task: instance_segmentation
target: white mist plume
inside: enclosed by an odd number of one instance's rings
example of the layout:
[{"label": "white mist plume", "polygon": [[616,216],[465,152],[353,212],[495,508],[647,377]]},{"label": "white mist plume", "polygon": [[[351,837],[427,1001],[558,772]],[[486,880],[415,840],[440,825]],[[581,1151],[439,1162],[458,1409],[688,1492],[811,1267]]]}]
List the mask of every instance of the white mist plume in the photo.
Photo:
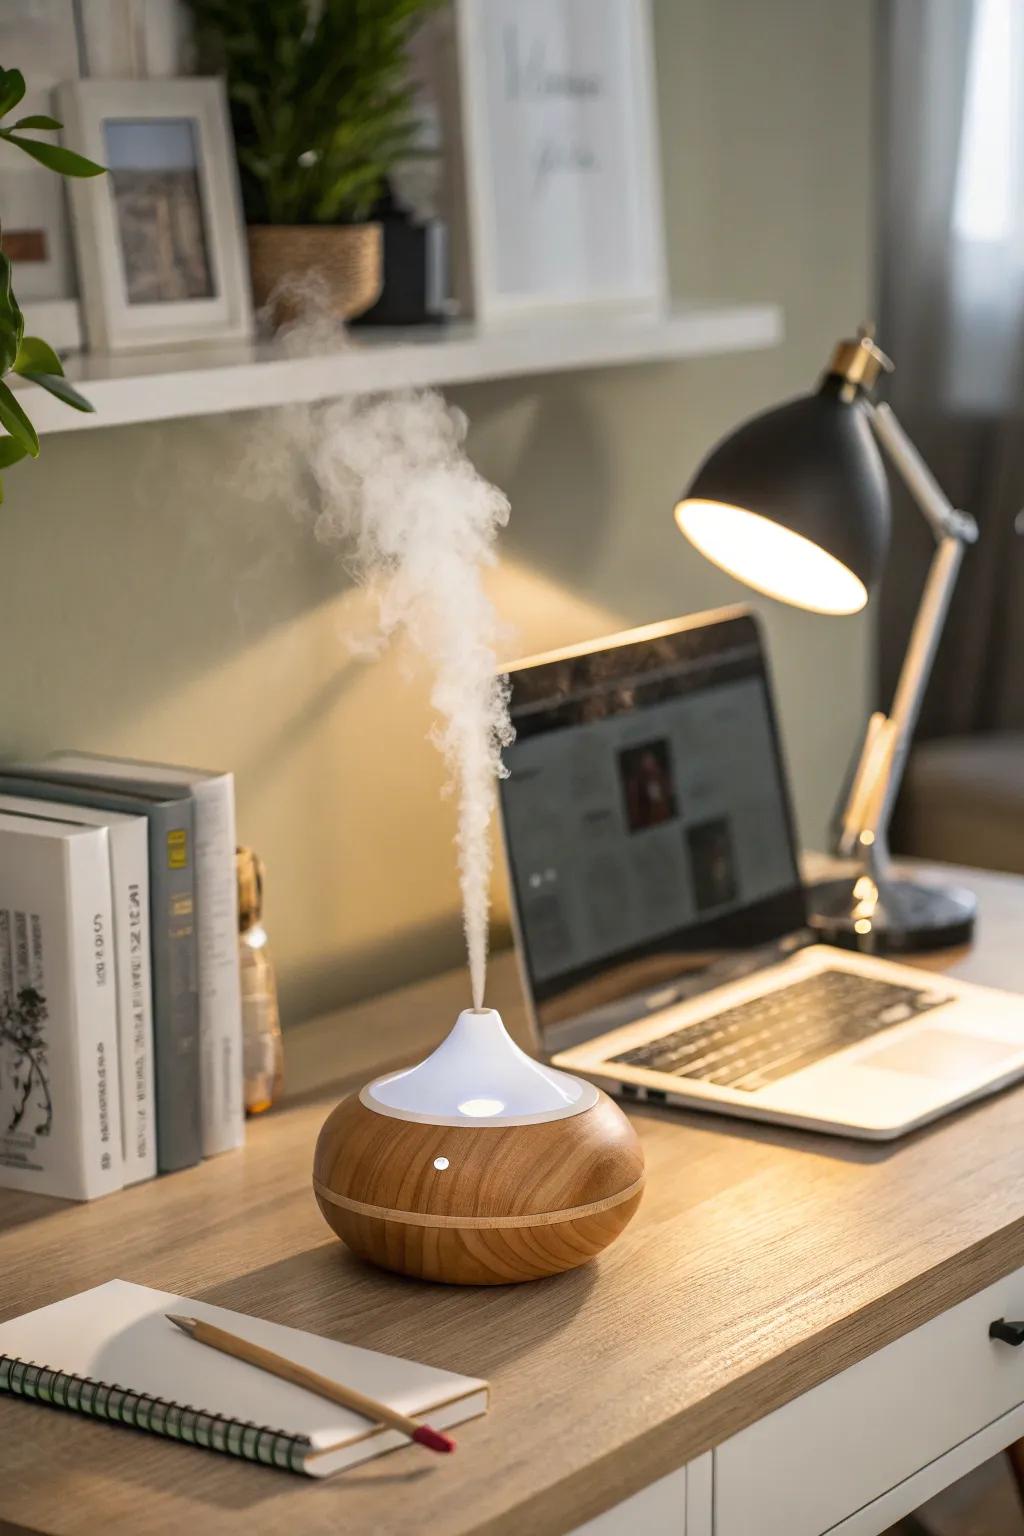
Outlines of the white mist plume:
[{"label": "white mist plume", "polygon": [[382,640],[402,630],[427,660],[433,674],[431,701],[440,719],[433,736],[447,762],[457,796],[457,849],[473,1004],[483,1006],[487,951],[491,857],[490,825],[503,746],[512,740],[505,690],[495,676],[498,619],[483,586],[483,570],[494,563],[496,536],[510,515],[506,497],[477,473],[464,452],[466,418],[431,391],[337,402],[293,416],[306,463],[321,494],[315,529],[320,540],[343,545],[356,578],[368,584],[377,597]]}]

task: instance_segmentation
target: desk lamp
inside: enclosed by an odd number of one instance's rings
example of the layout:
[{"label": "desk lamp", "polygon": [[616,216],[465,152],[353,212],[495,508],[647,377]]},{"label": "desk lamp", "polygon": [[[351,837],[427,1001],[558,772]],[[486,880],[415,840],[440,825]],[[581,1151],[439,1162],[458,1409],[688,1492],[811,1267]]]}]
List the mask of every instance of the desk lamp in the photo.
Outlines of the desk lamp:
[{"label": "desk lamp", "polygon": [[429,1280],[482,1285],[532,1280],[586,1263],[619,1235],[640,1203],[644,1179],[643,1155],[636,1132],[620,1109],[595,1085],[532,1060],[513,1042],[496,1010],[466,1008],[443,1043],[418,1066],[377,1078],[334,1108],[321,1130],[314,1159],[314,1192],[328,1225],[360,1256],[383,1267]]},{"label": "desk lamp", "polygon": [[841,615],[861,610],[884,565],[889,540],[889,495],[881,448],[930,526],[937,544],[889,713],[873,713],[837,830],[836,852],[857,862],[850,876],[818,882],[808,890],[809,922],[828,941],[873,952],[918,950],[968,942],[977,904],[964,889],[926,886],[892,874],[888,846],[888,828],[907,753],[965,547],[978,538],[974,520],[951,505],[889,407],[871,400],[879,371],[893,368],[867,328],[839,343],[815,393],[787,402],[742,424],[715,446],[674,508],[678,527],[707,558],[758,591],[814,612]]}]

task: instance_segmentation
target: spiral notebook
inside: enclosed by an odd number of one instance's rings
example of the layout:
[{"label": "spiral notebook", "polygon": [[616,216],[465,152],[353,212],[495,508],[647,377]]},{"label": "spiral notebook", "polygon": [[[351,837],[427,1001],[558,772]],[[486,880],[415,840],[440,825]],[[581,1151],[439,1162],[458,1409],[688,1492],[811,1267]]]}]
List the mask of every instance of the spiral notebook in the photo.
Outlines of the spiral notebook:
[{"label": "spiral notebook", "polygon": [[166,1320],[166,1313],[182,1313],[213,1323],[443,1430],[487,1411],[488,1383],[120,1280],[115,1280],[0,1325],[0,1391],[275,1467],[319,1478],[409,1443],[403,1435],[240,1361],[196,1343]]}]

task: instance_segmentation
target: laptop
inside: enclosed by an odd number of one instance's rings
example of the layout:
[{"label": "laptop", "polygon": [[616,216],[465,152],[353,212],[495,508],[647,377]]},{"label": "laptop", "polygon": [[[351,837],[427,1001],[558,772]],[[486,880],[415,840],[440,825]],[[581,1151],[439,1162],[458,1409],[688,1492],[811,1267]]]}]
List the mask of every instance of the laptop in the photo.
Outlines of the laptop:
[{"label": "laptop", "polygon": [[1024,999],[876,957],[817,943],[807,926],[789,793],[762,638],[757,619],[742,607],[636,630],[518,662],[508,669],[516,742],[507,750],[500,799],[519,959],[536,1042],[553,1064],[586,1077],[621,1099],[709,1110],[859,1138],[890,1139],[1024,1076]]}]

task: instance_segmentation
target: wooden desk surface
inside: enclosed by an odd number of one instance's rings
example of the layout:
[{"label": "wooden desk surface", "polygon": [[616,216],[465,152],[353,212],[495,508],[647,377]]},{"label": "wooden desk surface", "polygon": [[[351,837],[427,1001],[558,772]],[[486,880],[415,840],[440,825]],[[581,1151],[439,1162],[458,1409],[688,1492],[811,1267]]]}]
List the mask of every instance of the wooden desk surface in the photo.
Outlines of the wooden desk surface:
[{"label": "wooden desk surface", "polygon": [[[362,1268],[328,1232],[309,1192],[310,1161],[317,1129],[340,1088],[307,1087],[344,1073],[359,1082],[375,1064],[404,1058],[444,1031],[463,1002],[464,978],[458,974],[383,998],[292,1033],[287,1042],[295,1097],[286,1110],[252,1126],[247,1149],[85,1207],[0,1193],[0,1317],[6,1318],[116,1275],[491,1379],[494,1405],[486,1418],[461,1428],[457,1456],[435,1460],[411,1447],[322,1484],[265,1470],[38,1406],[0,1401],[0,1517],[47,1533],[259,1533],[284,1531],[383,1536],[557,1536],[1024,1262],[1024,1087],[887,1148],[701,1116],[640,1109],[635,1116],[648,1159],[649,1185],[640,1212],[621,1240],[588,1268],[533,1285],[476,1291],[424,1285]],[[952,957],[953,973],[1024,990],[1024,880],[970,874],[982,904],[977,945]],[[521,1028],[522,1014],[510,956],[494,963],[488,1000]]]}]

